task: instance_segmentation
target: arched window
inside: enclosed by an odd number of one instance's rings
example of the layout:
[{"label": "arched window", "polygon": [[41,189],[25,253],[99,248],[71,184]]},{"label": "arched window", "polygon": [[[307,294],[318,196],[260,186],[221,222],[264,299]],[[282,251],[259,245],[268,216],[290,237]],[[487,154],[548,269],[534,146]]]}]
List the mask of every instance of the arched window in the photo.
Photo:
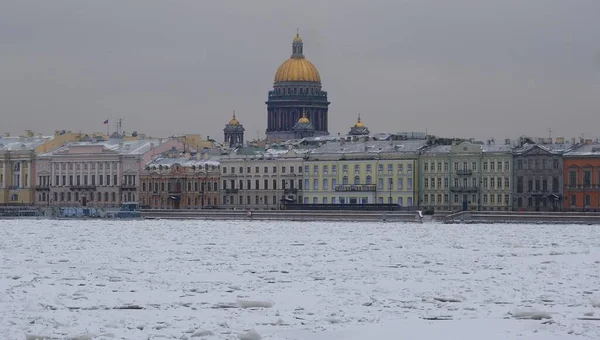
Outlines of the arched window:
[{"label": "arched window", "polygon": [[348,185],[348,178],[349,177],[345,176],[343,178],[343,185]]},{"label": "arched window", "polygon": [[107,202],[109,201],[109,196],[108,192],[105,192],[104,195],[104,201]]},{"label": "arched window", "polygon": [[372,184],[372,178],[370,175],[366,177],[366,184],[368,185]]},{"label": "arched window", "polygon": [[18,196],[17,194],[13,194],[12,196],[11,194],[11,201],[18,201]]},{"label": "arched window", "polygon": [[354,185],[359,185],[360,183],[360,178],[359,176],[355,176],[354,179]]},{"label": "arched window", "polygon": [[101,193],[99,191],[97,194],[97,201],[100,202],[102,201]]},{"label": "arched window", "polygon": [[132,200],[132,194],[130,191],[127,195],[127,201],[131,202]]},{"label": "arched window", "polygon": [[112,196],[111,199],[112,197],[112,202],[116,202],[116,194],[114,191],[111,196]]}]

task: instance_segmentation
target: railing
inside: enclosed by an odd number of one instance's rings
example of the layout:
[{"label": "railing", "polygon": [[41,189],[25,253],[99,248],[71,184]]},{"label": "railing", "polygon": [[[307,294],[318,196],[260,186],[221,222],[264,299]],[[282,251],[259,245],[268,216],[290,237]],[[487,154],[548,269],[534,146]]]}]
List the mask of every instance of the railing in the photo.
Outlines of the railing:
[{"label": "railing", "polygon": [[236,194],[240,191],[237,189],[225,189],[225,193],[228,194]]},{"label": "railing", "polygon": [[464,170],[456,170],[456,174],[459,175],[468,176],[472,175],[472,170],[466,169],[462,169]]},{"label": "railing", "polygon": [[565,185],[565,189],[576,190],[595,189],[599,189],[600,187],[600,186],[596,185],[587,184],[583,185]]},{"label": "railing", "polygon": [[451,187],[451,189],[452,192],[476,192],[478,191],[478,187],[476,186],[455,186]]},{"label": "railing", "polygon": [[298,189],[294,188],[286,188],[285,190],[284,188],[284,193],[287,194],[296,194],[298,191]]},{"label": "railing", "polygon": [[95,190],[96,188],[96,186],[94,185],[70,185],[70,189],[73,190]]},{"label": "railing", "polygon": [[50,190],[50,186],[48,185],[36,185],[35,189],[38,191],[48,191]]},{"label": "railing", "polygon": [[120,185],[120,188],[123,190],[135,190],[137,188],[136,185],[132,184],[126,184],[124,183]]},{"label": "railing", "polygon": [[358,185],[339,185],[335,187],[335,191],[338,192],[375,192],[376,190],[376,185],[360,184]]}]

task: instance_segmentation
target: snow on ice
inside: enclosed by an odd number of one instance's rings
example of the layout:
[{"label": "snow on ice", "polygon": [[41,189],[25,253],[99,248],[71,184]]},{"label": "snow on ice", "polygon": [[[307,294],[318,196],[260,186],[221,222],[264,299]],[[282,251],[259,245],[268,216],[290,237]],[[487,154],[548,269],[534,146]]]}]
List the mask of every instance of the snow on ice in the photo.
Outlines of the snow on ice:
[{"label": "snow on ice", "polygon": [[245,221],[85,221],[16,220],[0,222],[0,339],[250,339],[451,339],[600,339],[600,227],[567,225],[459,225],[372,223],[312,223]]}]

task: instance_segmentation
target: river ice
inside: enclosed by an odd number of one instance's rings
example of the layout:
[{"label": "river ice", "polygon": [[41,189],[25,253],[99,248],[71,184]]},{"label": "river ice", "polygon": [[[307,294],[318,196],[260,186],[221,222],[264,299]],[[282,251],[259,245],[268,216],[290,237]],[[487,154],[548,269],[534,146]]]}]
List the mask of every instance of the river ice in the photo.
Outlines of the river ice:
[{"label": "river ice", "polygon": [[600,227],[575,225],[460,225],[373,223],[311,223],[243,221],[106,221],[0,220],[0,339],[7,339],[299,339],[531,339],[600,339]]}]

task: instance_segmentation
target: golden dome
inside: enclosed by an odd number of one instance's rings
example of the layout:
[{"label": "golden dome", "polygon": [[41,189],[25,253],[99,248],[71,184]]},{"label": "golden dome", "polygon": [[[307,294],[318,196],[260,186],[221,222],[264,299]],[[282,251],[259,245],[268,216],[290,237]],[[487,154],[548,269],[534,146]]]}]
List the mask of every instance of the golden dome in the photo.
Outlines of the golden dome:
[{"label": "golden dome", "polygon": [[356,128],[363,128],[365,127],[364,123],[362,123],[360,116],[360,115],[359,113],[357,121],[354,126]]},{"label": "golden dome", "polygon": [[305,58],[290,58],[279,67],[275,75],[274,82],[294,82],[298,81],[315,82],[321,82],[319,73],[317,69],[310,61]]},{"label": "golden dome", "polygon": [[236,126],[241,124],[239,122],[236,118],[235,113],[235,109],[233,112],[233,116],[231,120],[229,121],[228,125]]},{"label": "golden dome", "polygon": [[283,63],[281,65],[278,69],[273,80],[276,82],[321,82],[321,78],[317,69],[309,60],[304,57],[303,52],[303,42],[298,33],[293,41],[292,48],[293,46],[293,52],[291,57]]},{"label": "golden dome", "polygon": [[306,113],[304,112],[302,117],[299,119],[298,123],[308,123],[310,122],[308,118],[306,117]]}]

